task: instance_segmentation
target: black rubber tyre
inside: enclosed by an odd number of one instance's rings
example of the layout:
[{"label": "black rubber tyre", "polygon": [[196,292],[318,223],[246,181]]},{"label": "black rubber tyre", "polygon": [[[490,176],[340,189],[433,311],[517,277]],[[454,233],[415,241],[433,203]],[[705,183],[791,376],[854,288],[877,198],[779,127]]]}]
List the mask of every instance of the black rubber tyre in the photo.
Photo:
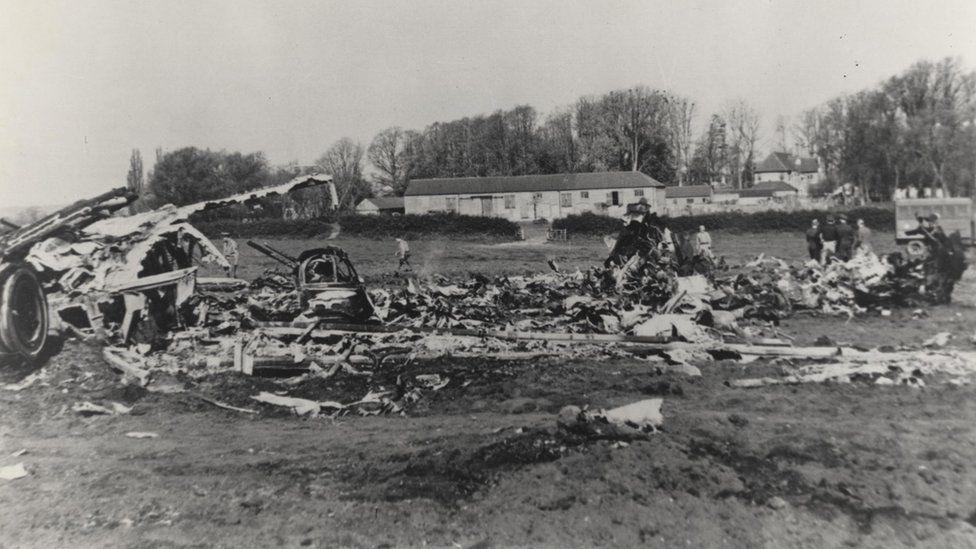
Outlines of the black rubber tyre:
[{"label": "black rubber tyre", "polygon": [[0,281],[0,346],[4,352],[18,354],[29,360],[35,360],[40,356],[46,344],[49,321],[46,296],[33,271],[26,267],[18,266],[7,271]]}]

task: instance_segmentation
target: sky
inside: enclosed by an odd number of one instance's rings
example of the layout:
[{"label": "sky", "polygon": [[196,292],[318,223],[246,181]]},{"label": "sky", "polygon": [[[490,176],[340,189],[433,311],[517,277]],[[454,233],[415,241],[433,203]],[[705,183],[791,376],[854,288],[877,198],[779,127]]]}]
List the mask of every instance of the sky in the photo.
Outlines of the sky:
[{"label": "sky", "polygon": [[778,115],[796,115],[839,94],[867,88],[925,58],[960,57],[967,68],[976,68],[976,4],[973,0],[929,2],[776,0],[698,1],[403,1],[399,2],[205,1],[96,1],[0,0],[0,207],[61,204],[124,185],[131,149],[140,148],[149,171],[157,146],[168,151],[185,146],[246,152],[263,151],[272,164],[311,164],[336,140],[348,136],[367,144],[379,130],[394,125],[417,129],[432,123],[529,103],[542,114],[573,103],[578,97],[641,84],[683,94],[697,101],[699,125],[729,100],[743,97],[761,112],[767,138]]}]

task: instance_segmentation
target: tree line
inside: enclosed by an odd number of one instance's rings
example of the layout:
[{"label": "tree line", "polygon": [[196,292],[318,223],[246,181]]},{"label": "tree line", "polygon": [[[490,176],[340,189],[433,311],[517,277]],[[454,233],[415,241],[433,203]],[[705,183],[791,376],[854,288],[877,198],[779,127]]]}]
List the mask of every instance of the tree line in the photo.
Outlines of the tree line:
[{"label": "tree line", "polygon": [[759,137],[760,119],[756,110],[744,100],[731,101],[721,112],[712,115],[710,130],[696,141],[693,132],[697,107],[693,100],[668,91],[639,86],[600,95],[581,97],[572,105],[542,116],[530,105],[446,122],[436,122],[421,130],[405,130],[399,127],[391,127],[379,133],[368,147],[368,157],[379,173],[377,182],[401,195],[410,179],[605,171],[640,171],[662,182],[678,185],[721,181],[739,187],[749,185]]},{"label": "tree line", "polygon": [[870,89],[834,98],[805,112],[791,125],[784,118],[777,121],[778,146],[786,147],[791,136],[794,148],[816,156],[826,171],[826,189],[842,184],[853,184],[866,196],[876,200],[890,200],[896,189],[931,187],[942,189],[946,196],[972,196],[976,183],[976,71],[965,71],[957,59],[946,58],[936,62],[921,61]]},{"label": "tree line", "polygon": [[[410,179],[423,178],[605,171],[640,171],[669,185],[720,183],[736,188],[750,187],[761,141],[761,116],[745,99],[735,99],[708,116],[706,126],[695,136],[697,106],[694,100],[665,90],[638,87],[582,97],[570,105],[541,116],[531,105],[432,124],[419,130],[390,127],[379,132],[367,146],[347,137],[333,144],[310,166],[289,165],[271,167],[261,152],[247,154],[186,148],[163,153],[157,149],[155,165],[144,178],[141,153],[133,150],[128,179],[130,187],[144,192],[147,202],[186,204],[283,181],[315,170],[333,174],[342,209],[352,209],[361,199],[378,194],[403,194]],[[839,97],[809,110],[793,121],[781,116],[776,120],[771,149],[818,157],[828,176],[823,191],[847,182],[857,185],[866,196],[888,200],[896,187],[937,185],[954,194],[969,194],[976,174],[976,74],[962,70],[958,61],[947,59],[937,62],[920,62],[872,89]],[[311,189],[290,202],[309,216],[327,206],[324,192]],[[368,176],[366,162],[374,168]]]}]

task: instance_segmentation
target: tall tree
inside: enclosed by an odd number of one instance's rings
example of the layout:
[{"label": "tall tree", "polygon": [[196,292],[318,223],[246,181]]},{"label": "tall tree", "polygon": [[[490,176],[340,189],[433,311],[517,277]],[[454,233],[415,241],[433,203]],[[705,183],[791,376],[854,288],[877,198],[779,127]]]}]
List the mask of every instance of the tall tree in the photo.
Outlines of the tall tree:
[{"label": "tall tree", "polygon": [[137,195],[142,196],[144,189],[145,179],[143,163],[140,150],[138,149],[133,149],[130,158],[130,166],[127,175],[127,187]]},{"label": "tall tree", "polygon": [[732,100],[727,104],[723,113],[723,117],[727,125],[728,153],[729,171],[735,188],[743,188],[752,181],[752,173],[756,149],[756,144],[759,138],[760,121],[759,112],[743,99]]},{"label": "tall tree", "polygon": [[408,135],[401,127],[390,127],[377,134],[369,146],[367,152],[369,160],[380,173],[374,178],[379,185],[392,188],[395,195],[403,195],[406,189],[408,170],[406,148]]},{"label": "tall tree", "polygon": [[805,113],[800,126],[805,143],[820,159],[831,183],[852,183],[867,195],[882,199],[888,199],[895,189],[905,185],[936,187],[951,195],[971,195],[976,174],[976,72],[963,70],[957,60],[948,58],[937,62],[921,61],[875,88],[836,98]]},{"label": "tall tree", "polygon": [[339,202],[338,207],[346,210],[351,209],[357,205],[359,201],[372,195],[371,187],[363,176],[363,159],[364,153],[363,146],[349,138],[342,138],[334,144],[317,160],[316,164],[324,171],[332,175],[337,192]]},{"label": "tall tree", "polygon": [[697,143],[694,154],[691,160],[689,173],[691,182],[697,184],[726,183],[727,152],[726,135],[726,123],[719,114],[713,114],[710,119],[708,127]]},{"label": "tall tree", "polygon": [[631,89],[610,92],[603,99],[603,115],[607,131],[617,150],[617,154],[622,168],[626,167],[631,171],[646,171],[655,159],[653,152],[665,139],[666,99],[663,93],[640,86]]},{"label": "tall tree", "polygon": [[772,144],[775,151],[787,152],[791,153],[796,152],[791,132],[791,125],[788,117],[782,115],[778,115],[775,120],[774,127],[773,142]]},{"label": "tall tree", "polygon": [[223,197],[233,193],[221,168],[221,153],[190,147],[187,147],[162,154],[153,169],[149,184],[149,188],[152,194],[165,203],[181,205]]},{"label": "tall tree", "polygon": [[153,169],[149,181],[149,191],[158,201],[182,205],[222,197],[267,185],[270,181],[270,170],[262,153],[243,154],[198,149],[194,147],[187,147],[166,153],[160,152],[160,157]]},{"label": "tall tree", "polygon": [[550,114],[539,130],[539,153],[537,162],[539,170],[543,173],[562,173],[578,171],[580,154],[578,141],[574,132],[574,119],[572,111],[563,109]]},{"label": "tall tree", "polygon": [[673,164],[679,186],[688,182],[693,142],[692,129],[696,107],[695,102],[688,99],[673,95],[668,98],[667,113],[667,131]]}]

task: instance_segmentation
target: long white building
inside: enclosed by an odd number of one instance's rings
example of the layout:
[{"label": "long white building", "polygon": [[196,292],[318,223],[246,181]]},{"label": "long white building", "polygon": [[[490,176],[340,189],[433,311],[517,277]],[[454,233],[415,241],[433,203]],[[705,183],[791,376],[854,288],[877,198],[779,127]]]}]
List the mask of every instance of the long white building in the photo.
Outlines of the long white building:
[{"label": "long white building", "polygon": [[404,197],[405,214],[422,214],[434,212],[455,212],[463,215],[501,217],[514,221],[561,218],[568,215],[589,212],[603,215],[620,216],[625,213],[627,205],[645,199],[652,211],[663,211],[665,202],[665,185],[640,172],[599,172],[540,175],[477,177],[430,179],[417,179],[410,181]]}]

